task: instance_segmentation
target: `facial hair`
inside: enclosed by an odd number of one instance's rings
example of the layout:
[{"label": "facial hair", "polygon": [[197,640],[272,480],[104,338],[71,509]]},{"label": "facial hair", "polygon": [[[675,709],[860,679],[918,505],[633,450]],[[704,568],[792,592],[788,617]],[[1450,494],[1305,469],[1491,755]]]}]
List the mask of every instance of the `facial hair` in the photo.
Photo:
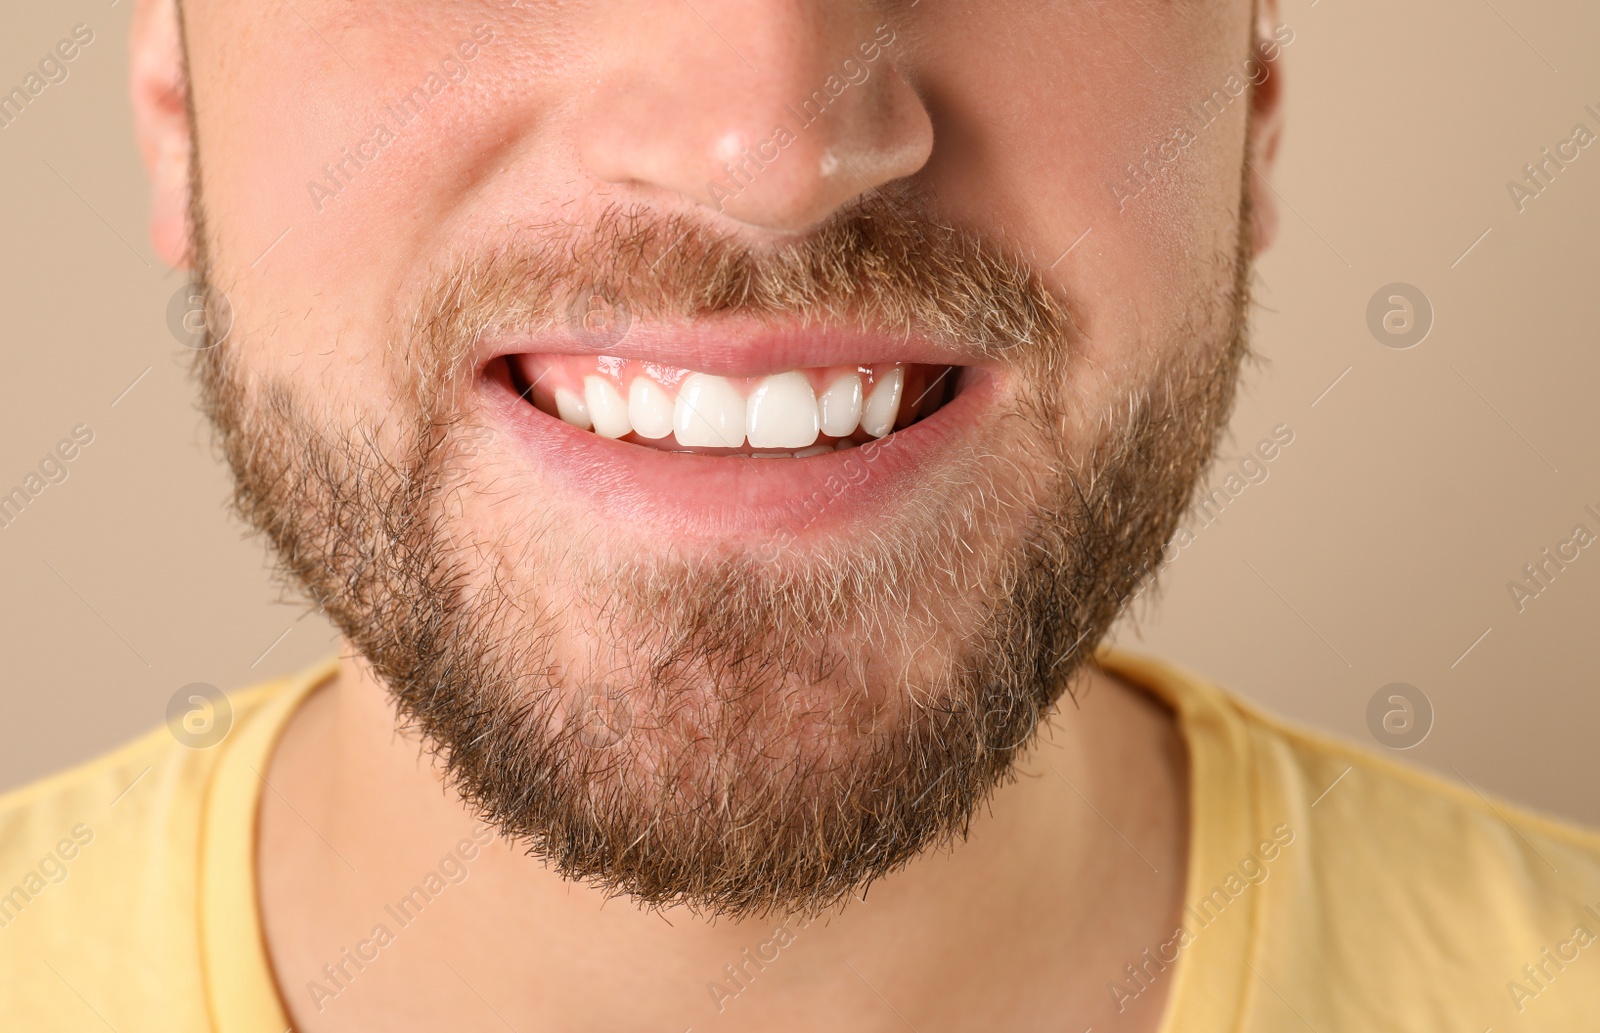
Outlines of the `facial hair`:
[{"label": "facial hair", "polygon": [[[563,876],[655,906],[684,905],[709,917],[821,913],[921,854],[961,838],[1134,591],[1151,577],[1227,421],[1245,345],[1250,249],[1249,194],[1244,192],[1229,290],[1194,299],[1198,339],[1164,342],[1162,365],[1103,421],[1092,441],[1070,446],[1062,429],[1063,390],[1081,342],[1068,305],[1022,260],[969,233],[941,225],[907,188],[873,192],[800,241],[760,251],[695,219],[613,207],[589,226],[532,229],[443,265],[403,319],[385,428],[335,424],[307,389],[253,372],[238,336],[200,351],[197,367],[205,408],[235,479],[235,507],[272,545],[284,575],[327,612],[387,688],[404,725],[434,754],[466,804]],[[582,295],[598,295],[634,320],[738,315],[914,332],[1002,363],[1016,387],[1008,412],[1028,449],[970,447],[947,458],[886,530],[820,549],[797,547],[773,559],[742,551],[690,556],[668,548],[624,560],[581,549],[579,535],[527,498],[523,547],[481,539],[461,525],[462,499],[486,492],[469,431],[473,344],[485,333],[554,327]],[[197,279],[211,298],[199,183],[193,184]],[[536,556],[505,574],[483,556]],[[994,471],[1022,466],[1027,476],[1001,484]]]}]

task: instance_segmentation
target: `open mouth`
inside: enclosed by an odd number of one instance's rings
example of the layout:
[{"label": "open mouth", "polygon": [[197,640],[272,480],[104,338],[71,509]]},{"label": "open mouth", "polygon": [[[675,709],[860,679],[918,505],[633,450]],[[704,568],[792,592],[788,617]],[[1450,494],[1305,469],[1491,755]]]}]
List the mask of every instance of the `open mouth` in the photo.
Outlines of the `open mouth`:
[{"label": "open mouth", "polygon": [[641,359],[614,356],[529,353],[504,356],[512,387],[521,398],[543,413],[582,431],[659,451],[721,457],[803,458],[850,449],[888,436],[931,416],[961,392],[967,367],[907,362],[880,362],[799,368],[757,376],[722,376]]},{"label": "open mouth", "polygon": [[959,465],[999,430],[1007,373],[997,364],[913,334],[883,334],[842,327],[793,325],[731,316],[673,322],[636,321],[625,335],[600,347],[576,334],[489,332],[480,339],[480,379],[490,416],[515,446],[496,473],[541,484],[545,492],[512,494],[563,507],[599,522],[630,548],[747,548],[770,555],[773,541],[824,547],[853,539],[870,520],[876,534],[891,522],[926,510],[909,505],[938,485],[966,475]]}]

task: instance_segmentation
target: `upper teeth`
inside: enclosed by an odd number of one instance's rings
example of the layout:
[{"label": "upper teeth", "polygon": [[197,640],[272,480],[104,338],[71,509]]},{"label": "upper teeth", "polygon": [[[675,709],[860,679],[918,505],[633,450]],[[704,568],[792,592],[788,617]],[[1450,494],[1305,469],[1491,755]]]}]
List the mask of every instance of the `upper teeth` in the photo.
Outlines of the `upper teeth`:
[{"label": "upper teeth", "polygon": [[594,432],[604,437],[618,438],[628,434],[632,429],[627,404],[610,380],[602,376],[592,375],[584,379],[585,401],[589,417],[592,422]]},{"label": "upper teeth", "polygon": [[698,373],[690,376],[681,385],[673,413],[673,430],[678,443],[687,447],[720,447],[737,448],[745,443],[747,402],[726,378]]},{"label": "upper teeth", "polygon": [[886,377],[878,382],[867,396],[861,413],[861,427],[874,437],[883,437],[892,431],[898,414],[903,378],[903,369],[897,366]]},{"label": "upper teeth", "polygon": [[753,448],[804,448],[813,444],[818,436],[820,420],[818,401],[805,375],[798,372],[788,372],[765,378],[748,399],[745,414],[745,435]]},{"label": "upper teeth", "polygon": [[664,438],[675,432],[675,410],[673,401],[655,381],[645,376],[636,376],[630,385],[626,412],[626,418],[636,433],[645,438],[656,439]]},{"label": "upper teeth", "polygon": [[[780,450],[784,454],[834,447],[825,438],[839,439],[841,445],[859,430],[876,438],[892,432],[899,416],[905,383],[905,369],[897,364],[883,372],[844,370],[787,371],[758,378],[730,378],[704,373],[664,373],[654,366],[626,371],[619,360],[590,361],[584,374],[580,358],[561,356],[538,376],[533,393],[564,422],[612,439],[634,434],[651,441],[672,437],[683,448]],[[674,394],[670,380],[681,375]]]},{"label": "upper teeth", "polygon": [[557,387],[554,391],[554,398],[559,418],[567,423],[585,430],[592,429],[593,425],[588,410],[586,400],[565,387]]},{"label": "upper teeth", "polygon": [[845,437],[854,432],[860,419],[862,403],[862,388],[860,377],[852,372],[837,377],[818,399],[819,421],[822,432],[835,437]]}]

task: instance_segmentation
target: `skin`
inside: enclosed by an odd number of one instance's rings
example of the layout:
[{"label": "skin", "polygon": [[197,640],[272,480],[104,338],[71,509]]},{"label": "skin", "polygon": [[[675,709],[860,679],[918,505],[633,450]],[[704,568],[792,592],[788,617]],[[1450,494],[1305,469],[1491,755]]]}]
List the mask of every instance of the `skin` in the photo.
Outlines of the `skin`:
[{"label": "skin", "polygon": [[[339,0],[301,0],[292,8],[190,0],[184,14],[215,279],[228,290],[253,367],[289,379],[346,422],[384,407],[383,334],[396,298],[415,290],[441,255],[515,225],[582,220],[614,200],[697,214],[760,245],[792,240],[870,188],[910,179],[947,220],[1012,247],[1072,301],[1085,340],[1061,419],[1069,439],[1085,440],[1168,349],[1185,346],[1196,299],[1220,290],[1237,231],[1243,157],[1251,155],[1256,251],[1271,242],[1277,211],[1266,181],[1280,130],[1280,72],[1204,130],[1169,171],[1121,210],[1108,184],[1192,117],[1186,109],[1219,86],[1277,20],[1244,0],[1133,0],[1095,5],[1003,0],[983,5],[723,0],[355,5]],[[1118,1015],[1104,984],[1178,925],[1188,840],[1185,759],[1170,715],[1141,692],[1091,668],[1040,740],[954,852],[932,851],[874,886],[867,900],[812,926],[719,1015],[705,987],[744,949],[768,940],[779,920],[707,922],[675,908],[656,914],[569,883],[497,840],[472,862],[469,876],[320,1012],[303,989],[475,824],[415,742],[399,735],[383,688],[358,657],[296,715],[272,760],[260,817],[260,896],[270,955],[295,1029],[790,1029],[1157,1028],[1170,979]],[[138,134],[152,181],[152,241],[170,264],[191,262],[187,169],[191,152],[176,9],[166,0],[142,0],[135,17],[133,87]],[[758,136],[885,21],[898,33],[887,61],[720,211],[706,184],[721,176],[718,143],[731,131]],[[377,111],[414,87],[483,22],[497,34],[444,97],[318,211],[307,187],[340,152],[370,138]]]}]

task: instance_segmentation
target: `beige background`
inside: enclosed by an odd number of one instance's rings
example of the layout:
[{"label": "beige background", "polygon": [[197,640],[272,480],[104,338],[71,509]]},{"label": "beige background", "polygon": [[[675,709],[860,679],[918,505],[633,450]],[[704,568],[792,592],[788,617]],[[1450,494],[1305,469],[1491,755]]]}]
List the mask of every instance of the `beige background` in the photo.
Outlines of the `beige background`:
[{"label": "beige background", "polygon": [[[1585,121],[1600,135],[1600,7],[1591,0],[1285,0],[1289,133],[1275,183],[1284,201],[1281,241],[1259,267],[1256,342],[1266,361],[1252,372],[1215,483],[1274,425],[1289,424],[1295,441],[1208,526],[1191,518],[1195,538],[1167,569],[1163,598],[1118,638],[1202,671],[1273,710],[1384,751],[1367,729],[1367,701],[1391,681],[1417,685],[1436,710],[1428,739],[1401,756],[1488,791],[1600,825],[1599,548],[1588,549],[1519,613],[1506,584],[1583,522],[1600,533],[1600,475],[1594,395],[1600,371],[1600,146],[1590,147],[1519,215],[1505,184]],[[95,440],[0,538],[0,789],[95,755],[162,721],[168,698],[191,681],[234,687],[296,669],[333,649],[328,626],[281,602],[256,545],[225,512],[226,481],[195,408],[183,350],[167,328],[166,305],[184,279],[162,268],[145,239],[145,188],[126,111],[126,33],[130,4],[25,2],[10,9],[0,49],[0,90],[10,90],[80,21],[97,34],[69,71],[0,135],[0,228],[0,489],[10,490],[78,423],[92,426]],[[1404,351],[1380,345],[1366,325],[1368,299],[1395,280],[1418,286],[1433,302],[1436,323],[1424,343]]]}]

